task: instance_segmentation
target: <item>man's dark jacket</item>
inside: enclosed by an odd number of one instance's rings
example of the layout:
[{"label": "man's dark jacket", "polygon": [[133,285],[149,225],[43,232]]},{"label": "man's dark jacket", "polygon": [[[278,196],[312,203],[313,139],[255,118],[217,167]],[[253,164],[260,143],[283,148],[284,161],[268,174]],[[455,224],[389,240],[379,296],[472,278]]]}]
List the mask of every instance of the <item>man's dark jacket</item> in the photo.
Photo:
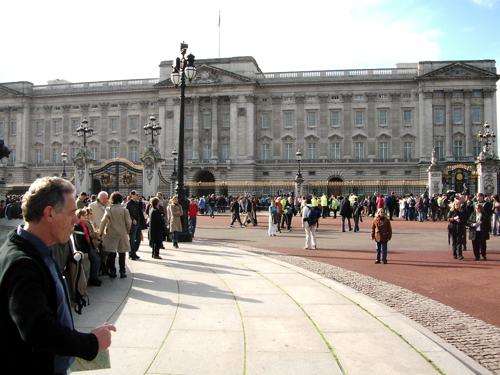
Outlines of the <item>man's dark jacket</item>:
[{"label": "man's dark jacket", "polygon": [[96,335],[81,333],[60,325],[57,320],[57,301],[55,284],[50,272],[39,253],[32,244],[19,236],[14,229],[9,235],[7,240],[0,249],[0,360],[1,372],[7,374],[52,374],[54,367],[54,355],[82,357],[87,360],[92,360],[98,354],[98,343]]}]

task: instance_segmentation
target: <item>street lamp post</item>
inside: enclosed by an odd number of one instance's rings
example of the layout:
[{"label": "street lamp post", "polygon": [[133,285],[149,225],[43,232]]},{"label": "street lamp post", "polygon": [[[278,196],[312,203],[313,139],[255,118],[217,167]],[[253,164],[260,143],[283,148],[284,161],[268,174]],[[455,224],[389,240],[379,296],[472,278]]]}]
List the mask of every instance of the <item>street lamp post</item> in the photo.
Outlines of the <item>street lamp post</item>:
[{"label": "street lamp post", "polygon": [[149,118],[149,120],[143,128],[145,132],[145,135],[151,135],[151,146],[154,150],[154,138],[155,136],[159,136],[161,132],[161,127],[156,121],[156,117],[152,114]]},{"label": "street lamp post", "polygon": [[89,138],[93,135],[94,129],[88,125],[88,121],[85,117],[80,125],[76,130],[77,135],[81,137],[83,137],[83,147],[86,148],[87,146],[87,137],[89,137]]},{"label": "street lamp post", "polygon": [[302,196],[302,185],[304,181],[301,171],[301,166],[302,154],[300,150],[296,152],[296,159],[298,163],[298,170],[297,174],[295,178],[296,197]]},{"label": "street lamp post", "polygon": [[489,195],[496,193],[498,190],[498,179],[497,175],[498,161],[496,157],[494,148],[496,135],[491,129],[489,124],[486,122],[483,126],[483,130],[478,133],[477,136],[482,146],[482,149],[476,161],[478,180],[478,187],[477,192],[483,193]]},{"label": "street lamp post", "polygon": [[67,176],[66,171],[66,165],[68,158],[68,157],[67,153],[63,151],[61,154],[61,157],[63,165],[63,169],[61,177],[64,178],[68,177]]},{"label": "street lamp post", "polygon": [[176,150],[174,149],[171,154],[172,154],[173,158],[173,171],[171,175],[172,186],[171,191],[173,192],[175,188],[175,185],[177,181],[177,175],[176,166],[177,158],[178,154]]},{"label": "street lamp post", "polygon": [[185,99],[186,77],[190,82],[196,77],[196,69],[194,65],[195,56],[191,54],[187,55],[188,44],[181,42],[180,49],[181,56],[176,58],[175,63],[172,67],[171,80],[174,85],[180,88],[181,92],[180,99],[180,113],[179,134],[178,159],[177,178],[176,193],[183,209],[182,224],[183,230],[179,237],[178,241],[191,241],[192,237],[188,231],[187,226],[187,214],[188,204],[184,187],[184,115]]}]

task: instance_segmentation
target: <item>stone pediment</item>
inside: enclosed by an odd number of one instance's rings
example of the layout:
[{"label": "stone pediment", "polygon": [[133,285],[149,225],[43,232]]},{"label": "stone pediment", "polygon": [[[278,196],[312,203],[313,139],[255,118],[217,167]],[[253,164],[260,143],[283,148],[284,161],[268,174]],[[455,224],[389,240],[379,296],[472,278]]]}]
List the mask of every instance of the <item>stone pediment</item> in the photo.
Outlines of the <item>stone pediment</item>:
[{"label": "stone pediment", "polygon": [[0,97],[15,97],[23,95],[22,93],[18,91],[5,86],[0,84]]},{"label": "stone pediment", "polygon": [[492,78],[496,80],[500,77],[494,73],[465,63],[459,62],[455,62],[430,72],[418,77],[419,81],[421,79],[467,79]]},{"label": "stone pediment", "polygon": [[[191,85],[233,85],[242,84],[255,83],[255,80],[245,76],[235,73],[219,68],[207,65],[202,65],[197,68],[197,74]],[[174,86],[169,78],[160,82],[155,86],[157,87]]]}]

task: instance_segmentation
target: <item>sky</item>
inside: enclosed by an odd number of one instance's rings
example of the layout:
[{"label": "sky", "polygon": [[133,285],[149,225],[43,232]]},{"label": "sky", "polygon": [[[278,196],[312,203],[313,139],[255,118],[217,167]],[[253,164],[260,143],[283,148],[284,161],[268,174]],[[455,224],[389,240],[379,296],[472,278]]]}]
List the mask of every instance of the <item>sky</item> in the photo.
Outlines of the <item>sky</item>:
[{"label": "sky", "polygon": [[192,53],[198,58],[218,58],[219,42],[219,11],[220,15],[220,57],[253,56],[263,72],[363,68],[389,68],[400,62],[415,62],[428,60],[493,59],[500,63],[500,0],[319,0],[307,2],[294,0],[278,1],[192,0],[188,2],[173,2],[161,0],[44,0],[4,0],[0,7],[2,18],[0,29],[2,44],[0,55],[0,82],[29,81],[39,85],[56,78],[75,82],[138,78],[156,78],[159,74],[159,62],[177,57],[180,41],[188,42]]}]

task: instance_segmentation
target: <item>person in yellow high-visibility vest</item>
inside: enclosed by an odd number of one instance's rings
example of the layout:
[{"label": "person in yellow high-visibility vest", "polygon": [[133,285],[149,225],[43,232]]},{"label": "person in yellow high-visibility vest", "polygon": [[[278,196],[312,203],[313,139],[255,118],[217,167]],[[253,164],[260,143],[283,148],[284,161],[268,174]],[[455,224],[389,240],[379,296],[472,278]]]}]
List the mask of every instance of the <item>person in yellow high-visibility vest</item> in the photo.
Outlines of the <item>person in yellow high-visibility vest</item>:
[{"label": "person in yellow high-visibility vest", "polygon": [[334,218],[338,217],[337,216],[337,212],[339,208],[339,203],[336,197],[332,195],[331,202],[331,208],[334,214]]},{"label": "person in yellow high-visibility vest", "polygon": [[322,210],[322,218],[327,218],[325,217],[329,216],[328,198],[327,198],[326,194],[323,194],[320,199]]}]

